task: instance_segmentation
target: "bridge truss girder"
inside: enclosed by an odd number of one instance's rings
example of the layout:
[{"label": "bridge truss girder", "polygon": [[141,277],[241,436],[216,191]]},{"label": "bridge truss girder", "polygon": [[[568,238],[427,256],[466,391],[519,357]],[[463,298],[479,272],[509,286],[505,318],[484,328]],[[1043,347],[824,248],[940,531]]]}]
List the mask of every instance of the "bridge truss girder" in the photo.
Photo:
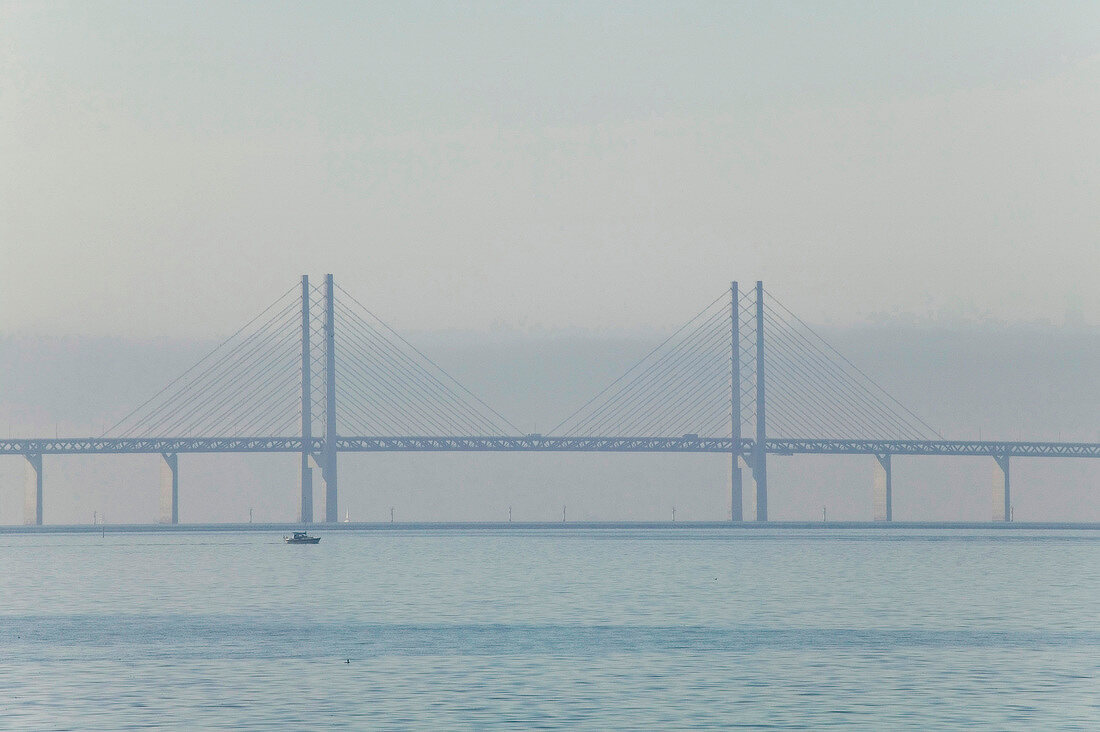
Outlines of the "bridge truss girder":
[{"label": "bridge truss girder", "polygon": [[[489,452],[734,453],[732,438],[687,436],[675,437],[611,437],[597,436],[565,437],[528,435],[517,437],[486,436],[340,436],[334,441],[337,452]],[[1100,458],[1100,443],[979,441],[949,440],[938,441],[769,438],[765,444],[767,453],[775,455],[815,454],[1007,457],[1057,457]],[[66,438],[0,439],[0,455],[61,455],[199,453],[303,453],[303,439],[298,436],[283,437],[147,438]],[[740,440],[740,454],[750,461],[756,441],[745,438]],[[308,452],[319,455],[324,449],[324,438],[313,437]]]}]

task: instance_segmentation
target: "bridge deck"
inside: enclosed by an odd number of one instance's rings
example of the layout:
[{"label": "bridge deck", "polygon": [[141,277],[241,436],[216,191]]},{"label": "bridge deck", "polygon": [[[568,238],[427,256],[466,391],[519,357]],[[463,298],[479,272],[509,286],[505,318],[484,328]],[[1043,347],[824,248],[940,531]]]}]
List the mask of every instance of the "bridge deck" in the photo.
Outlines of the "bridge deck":
[{"label": "bridge deck", "polygon": [[[342,452],[611,452],[684,453],[731,453],[734,444],[730,437],[564,437],[530,435],[518,437],[481,436],[342,436],[337,438],[337,451]],[[1100,458],[1100,443],[942,440],[938,441],[838,439],[769,438],[766,442],[767,453],[783,455],[808,454],[984,456]],[[0,455],[69,454],[243,453],[302,452],[302,437],[134,438],[90,438],[37,438],[0,440]],[[750,455],[754,445],[754,439],[741,439],[740,453]],[[324,443],[323,437],[310,440],[310,451],[320,453]]]}]

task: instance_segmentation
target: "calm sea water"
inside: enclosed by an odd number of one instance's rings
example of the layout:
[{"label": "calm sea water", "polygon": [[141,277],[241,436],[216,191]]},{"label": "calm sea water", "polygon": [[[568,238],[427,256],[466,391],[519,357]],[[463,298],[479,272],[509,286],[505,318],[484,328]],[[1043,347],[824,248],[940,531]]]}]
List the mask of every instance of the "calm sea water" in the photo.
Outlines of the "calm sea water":
[{"label": "calm sea water", "polygon": [[856,728],[875,729],[1099,729],[1100,725],[1100,533],[992,531],[541,530],[324,532],[319,546],[285,546],[275,532],[0,536],[0,729],[449,729]]}]

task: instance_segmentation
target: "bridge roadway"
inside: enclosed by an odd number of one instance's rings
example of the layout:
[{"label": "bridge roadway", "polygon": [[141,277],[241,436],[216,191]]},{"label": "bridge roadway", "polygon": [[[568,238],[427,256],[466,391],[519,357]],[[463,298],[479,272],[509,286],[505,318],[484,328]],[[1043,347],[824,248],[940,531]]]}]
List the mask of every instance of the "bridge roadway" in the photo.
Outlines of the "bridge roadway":
[{"label": "bridge roadway", "polygon": [[[676,437],[570,437],[527,435],[518,437],[492,436],[339,436],[336,441],[337,452],[559,452],[732,453],[732,438],[686,436]],[[983,456],[988,457],[1067,457],[1100,458],[1100,443],[946,440],[934,441],[847,439],[769,438],[765,443],[768,454],[785,455],[806,454]],[[0,455],[159,454],[186,453],[301,453],[304,439],[295,437],[78,438],[56,438],[0,439]],[[754,439],[740,439],[740,453],[751,457]],[[320,453],[324,446],[324,438],[311,438],[311,452]]]}]

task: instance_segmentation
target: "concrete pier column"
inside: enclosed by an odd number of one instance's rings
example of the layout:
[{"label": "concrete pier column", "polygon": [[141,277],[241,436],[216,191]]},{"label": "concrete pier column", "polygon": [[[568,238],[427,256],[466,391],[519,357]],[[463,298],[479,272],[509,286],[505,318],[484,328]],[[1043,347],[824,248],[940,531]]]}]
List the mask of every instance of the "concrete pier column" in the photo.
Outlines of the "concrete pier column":
[{"label": "concrete pier column", "polygon": [[741,522],[744,520],[743,513],[743,476],[740,464],[740,458],[735,452],[732,456],[731,483],[731,521],[736,522]]},{"label": "concrete pier column", "polygon": [[892,521],[892,467],[890,454],[880,454],[875,456],[873,494],[873,521]]},{"label": "concrete pier column", "polygon": [[311,523],[313,520],[313,470],[309,456],[304,453],[301,457],[300,490],[300,503],[299,520],[303,523]]},{"label": "concrete pier column", "polygon": [[163,524],[178,524],[178,455],[174,453],[161,453],[162,459],[160,481],[160,517],[159,522]]},{"label": "concrete pier column", "polygon": [[325,485],[325,522],[334,523],[338,521],[337,462],[335,448],[326,449],[324,457],[324,462],[321,466],[322,479]]},{"label": "concrete pier column", "polygon": [[745,503],[743,516],[745,520],[754,520],[757,515],[757,495],[755,479],[755,474],[752,467],[752,461],[751,456],[742,456],[740,464],[742,469],[743,483],[743,503]]},{"label": "concrete pier column", "polygon": [[735,456],[731,473],[733,483],[731,491],[732,521],[739,522],[754,520],[757,515],[757,499],[756,486],[751,461],[751,456],[742,455]]},{"label": "concrete pier column", "polygon": [[43,525],[43,475],[42,471],[43,463],[41,454],[26,454],[25,486],[24,525]]},{"label": "concrete pier column", "polygon": [[992,494],[992,521],[997,522],[1006,522],[1012,520],[1012,514],[1010,497],[1010,471],[1009,456],[994,456],[995,464],[993,469]]}]

